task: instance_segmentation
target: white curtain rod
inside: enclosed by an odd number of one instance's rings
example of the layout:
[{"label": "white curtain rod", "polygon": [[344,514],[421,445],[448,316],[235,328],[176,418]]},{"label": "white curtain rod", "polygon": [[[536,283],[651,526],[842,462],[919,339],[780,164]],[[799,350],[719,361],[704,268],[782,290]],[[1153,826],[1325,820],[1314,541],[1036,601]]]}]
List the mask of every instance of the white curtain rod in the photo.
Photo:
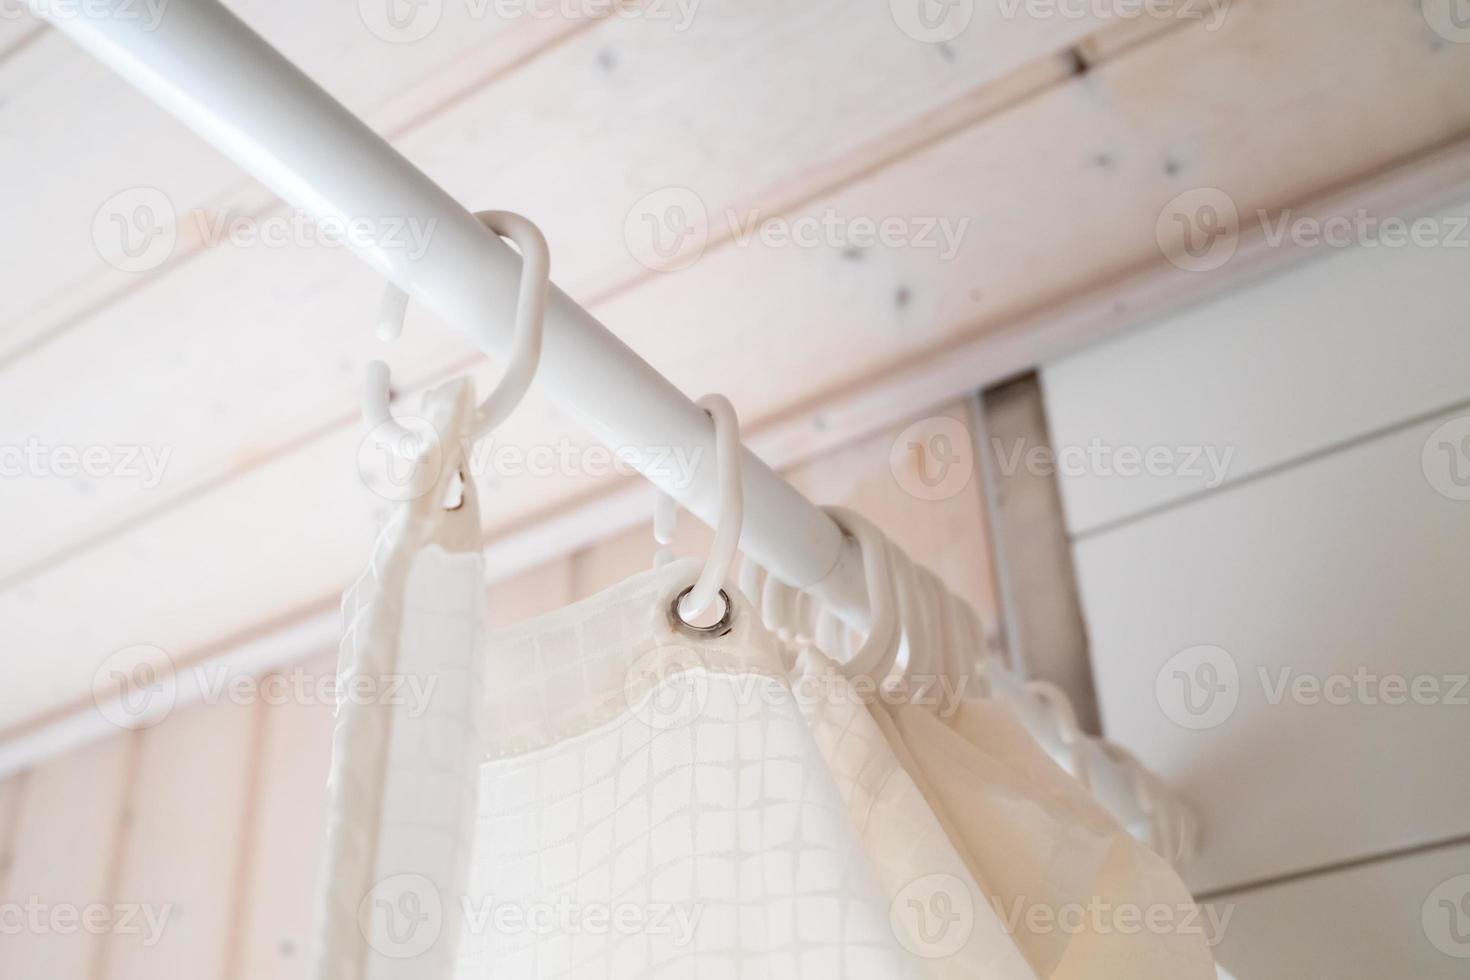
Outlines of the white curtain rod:
[{"label": "white curtain rod", "polygon": [[[216,0],[171,0],[155,23],[136,14],[129,4],[74,4],[51,22],[289,202],[320,220],[422,220],[434,229],[425,252],[417,257],[408,245],[352,245],[359,256],[490,354],[507,351],[520,270],[520,257],[461,205]],[[566,294],[552,286],[538,381],[543,391],[608,447],[651,453],[639,465],[651,465],[656,447],[683,448],[700,461],[690,486],[679,485],[663,466],[645,475],[709,525],[717,518],[718,498],[713,427],[707,414]],[[868,623],[860,553],[830,518],[746,449],[742,466],[745,501],[742,550],[784,582],[813,591],[838,615],[859,629]],[[30,0],[33,11],[44,19],[56,6],[48,0]],[[493,207],[504,202],[485,200],[478,207]]]}]

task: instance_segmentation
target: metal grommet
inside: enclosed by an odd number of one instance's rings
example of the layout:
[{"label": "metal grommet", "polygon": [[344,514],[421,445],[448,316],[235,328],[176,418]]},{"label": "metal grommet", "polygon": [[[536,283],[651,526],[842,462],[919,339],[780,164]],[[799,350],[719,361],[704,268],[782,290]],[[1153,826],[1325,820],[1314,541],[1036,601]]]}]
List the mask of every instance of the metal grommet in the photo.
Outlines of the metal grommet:
[{"label": "metal grommet", "polygon": [[675,629],[697,637],[723,636],[730,632],[733,621],[734,608],[731,599],[724,589],[719,590],[718,595],[724,607],[723,613],[717,622],[709,626],[697,626],[689,623],[681,616],[680,607],[682,602],[693,590],[695,586],[691,584],[675,596],[669,608],[670,623]]}]

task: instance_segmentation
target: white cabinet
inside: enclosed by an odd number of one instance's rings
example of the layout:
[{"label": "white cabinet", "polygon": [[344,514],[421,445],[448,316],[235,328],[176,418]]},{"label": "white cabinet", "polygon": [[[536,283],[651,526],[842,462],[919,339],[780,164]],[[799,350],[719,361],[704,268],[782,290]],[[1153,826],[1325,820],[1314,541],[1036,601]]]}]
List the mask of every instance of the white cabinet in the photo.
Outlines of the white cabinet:
[{"label": "white cabinet", "polygon": [[1198,804],[1208,831],[1201,858],[1188,874],[1196,889],[1213,891],[1470,835],[1470,439],[1470,247],[1408,247],[1341,250],[1046,368],[1043,381],[1104,729]]},{"label": "white cabinet", "polygon": [[1461,980],[1470,973],[1470,845],[1423,852],[1221,898],[1213,911],[1216,916],[1230,915],[1216,957],[1238,980],[1284,980],[1288,978],[1330,978],[1334,980],[1383,980],[1402,977],[1417,980]]},{"label": "white cabinet", "polygon": [[1421,450],[1437,423],[1431,421],[1086,539],[1074,549],[1104,728],[1199,806],[1209,837],[1189,879],[1196,888],[1211,890],[1470,833],[1470,652],[1470,504],[1440,496],[1421,471]]},{"label": "white cabinet", "polygon": [[[1165,473],[1118,476],[1114,466],[1070,468],[1060,481],[1070,531],[1083,534],[1210,488],[1216,481],[1207,453],[1228,461],[1226,480],[1238,480],[1470,399],[1470,230],[1461,236],[1464,247],[1374,247],[1335,252],[1045,368],[1043,381],[1053,444],[1074,451],[1098,448],[1115,458],[1121,452],[1173,451],[1179,464]],[[1445,210],[1446,227],[1470,213],[1469,201]]]}]

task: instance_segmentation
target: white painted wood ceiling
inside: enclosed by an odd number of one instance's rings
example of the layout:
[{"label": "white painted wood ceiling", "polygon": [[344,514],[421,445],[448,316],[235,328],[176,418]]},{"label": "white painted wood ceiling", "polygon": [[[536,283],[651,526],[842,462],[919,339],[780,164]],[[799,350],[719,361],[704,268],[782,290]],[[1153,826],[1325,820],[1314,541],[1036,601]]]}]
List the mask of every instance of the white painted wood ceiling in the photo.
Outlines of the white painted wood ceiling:
[{"label": "white painted wood ceiling", "polygon": [[[816,403],[1161,259],[1156,220],[1173,197],[1201,185],[1226,189],[1243,211],[1289,204],[1464,136],[1470,124],[1470,47],[1437,33],[1415,5],[1386,0],[1238,0],[1220,17],[1041,16],[1026,5],[976,3],[961,30],[940,42],[903,30],[902,2],[704,0],[681,14],[673,3],[624,4],[616,15],[542,3],[554,16],[496,16],[496,5],[444,0],[432,30],[403,44],[379,37],[357,3],[235,0],[237,12],[469,206],[521,210],[547,231],[555,279],[690,394],[724,391],[754,432]],[[386,354],[408,393],[469,366],[484,385],[497,369],[420,311],[386,353],[371,334],[381,283],[342,249],[303,239],[276,245],[212,234],[224,217],[250,228],[292,227],[293,213],[160,110],[29,15],[0,17],[0,228],[0,445],[14,465],[0,481],[0,614],[8,679],[0,710],[0,737],[89,703],[94,672],[117,649],[152,643],[184,665],[302,613],[328,609],[364,557],[384,503],[359,480],[356,402],[364,361]],[[492,538],[607,491],[611,480],[564,472],[487,482],[486,534]],[[640,216],[673,190],[697,200],[710,233],[695,262],[673,273],[647,267]],[[532,398],[500,438],[520,447],[586,445],[586,437],[543,400]],[[751,220],[820,221],[834,214],[849,236],[805,246],[738,234]],[[857,221],[963,227],[951,250],[904,241],[857,244]]]}]

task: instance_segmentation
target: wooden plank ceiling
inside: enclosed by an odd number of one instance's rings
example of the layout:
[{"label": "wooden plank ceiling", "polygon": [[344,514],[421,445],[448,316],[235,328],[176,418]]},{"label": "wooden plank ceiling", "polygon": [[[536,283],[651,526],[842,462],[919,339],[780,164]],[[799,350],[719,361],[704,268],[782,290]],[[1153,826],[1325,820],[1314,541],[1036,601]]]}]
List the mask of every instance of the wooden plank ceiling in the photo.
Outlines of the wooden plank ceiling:
[{"label": "wooden plank ceiling", "polygon": [[[898,28],[888,2],[703,0],[687,21],[627,4],[617,15],[494,18],[483,4],[445,3],[440,27],[416,43],[385,43],[364,26],[356,5],[237,0],[231,6],[468,205],[522,210],[547,231],[556,280],[689,393],[726,392],[753,431],[909,363],[1000,329],[1017,318],[1162,260],[1155,221],[1174,196],[1201,185],[1226,189],[1244,214],[1293,204],[1465,136],[1470,127],[1470,47],[1436,35],[1417,6],[1390,0],[1240,0],[1212,11],[1190,1],[1178,17],[1034,16],[980,3],[968,28],[941,44],[918,42]],[[158,477],[71,478],[33,472],[1,481],[0,605],[11,667],[0,737],[89,700],[93,671],[115,649],[149,642],[185,664],[303,611],[328,607],[364,557],[384,502],[363,486],[356,463],[362,431],[354,410],[364,361],[382,355],[370,328],[382,284],[342,249],[212,242],[204,232],[219,215],[289,220],[291,212],[203,143],[56,34],[23,18],[0,21],[0,150],[8,165],[0,327],[0,444],[168,454]],[[954,248],[832,241],[805,248],[738,234],[743,221],[831,217],[959,230]],[[562,473],[485,480],[487,536],[497,536],[607,490],[614,479]],[[688,268],[666,273],[644,265],[634,225],[650,194],[691,193],[708,218],[709,242]],[[408,393],[469,367],[483,386],[497,369],[419,311],[388,356]],[[178,236],[166,262],[140,272],[122,271],[121,239],[104,234],[119,198],[143,187],[162,193]],[[519,447],[585,445],[588,439],[536,394],[497,439]]]}]

